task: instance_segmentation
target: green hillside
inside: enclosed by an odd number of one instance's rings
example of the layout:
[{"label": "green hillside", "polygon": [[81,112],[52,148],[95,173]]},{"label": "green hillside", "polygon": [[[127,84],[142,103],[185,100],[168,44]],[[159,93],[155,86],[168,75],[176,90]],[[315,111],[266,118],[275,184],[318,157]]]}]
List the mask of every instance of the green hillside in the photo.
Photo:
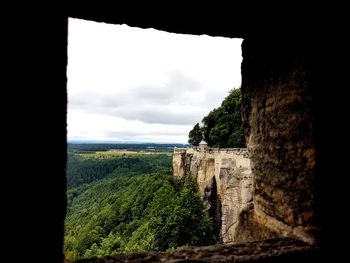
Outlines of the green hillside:
[{"label": "green hillside", "polygon": [[[177,181],[173,178],[171,170],[171,156],[166,154],[158,154],[152,155],[140,154],[133,156],[125,156],[105,158],[92,158],[86,159],[86,156],[73,155],[68,168],[68,183],[73,178],[82,178],[82,181],[73,180],[67,193],[67,213],[65,225],[65,246],[64,250],[66,258],[73,260],[79,258],[108,255],[141,251],[162,251],[184,245],[206,245],[216,243],[216,238],[214,234],[211,219],[203,213],[203,205],[198,193],[196,184],[190,177],[183,181]],[[94,173],[95,170],[100,172]]]},{"label": "green hillside", "polygon": [[131,173],[150,173],[158,171],[165,168],[171,167],[172,157],[170,154],[163,153],[153,154],[144,154],[137,152],[120,153],[106,152],[78,153],[68,152],[67,171],[67,184],[68,188],[75,187],[87,183],[93,182],[107,177],[114,176],[125,175]]}]

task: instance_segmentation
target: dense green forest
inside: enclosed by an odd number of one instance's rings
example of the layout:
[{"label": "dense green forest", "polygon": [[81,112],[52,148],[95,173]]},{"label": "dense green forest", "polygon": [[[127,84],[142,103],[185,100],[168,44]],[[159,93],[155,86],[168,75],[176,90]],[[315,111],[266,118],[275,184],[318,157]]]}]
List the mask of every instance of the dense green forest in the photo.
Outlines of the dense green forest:
[{"label": "dense green forest", "polygon": [[204,133],[204,140],[207,142],[208,146],[224,148],[246,147],[243,127],[241,119],[241,102],[242,98],[240,89],[234,89],[229,92],[229,94],[223,101],[220,107],[214,109],[206,116],[202,120],[202,126],[198,122],[189,133],[189,138],[188,142],[197,147]]},{"label": "dense green forest", "polygon": [[164,154],[150,155],[145,155],[143,154],[139,155],[127,154],[116,157],[105,154],[93,153],[95,154],[80,154],[68,152],[67,169],[67,184],[68,188],[74,187],[86,183],[88,183],[108,177],[112,176],[125,175],[131,173],[150,173],[158,171],[166,167],[170,167],[172,159],[171,155]]},{"label": "dense green forest", "polygon": [[194,180],[190,177],[182,181],[175,180],[171,171],[171,154],[163,152],[152,154],[137,152],[112,154],[108,152],[98,152],[86,154],[83,148],[76,152],[69,151],[68,180],[70,184],[67,193],[67,214],[65,224],[65,245],[64,250],[66,258],[72,260],[86,257],[110,255],[117,253],[127,253],[139,251],[162,251],[184,245],[207,245],[215,243],[217,239],[214,234],[212,221],[203,211],[203,205]]}]

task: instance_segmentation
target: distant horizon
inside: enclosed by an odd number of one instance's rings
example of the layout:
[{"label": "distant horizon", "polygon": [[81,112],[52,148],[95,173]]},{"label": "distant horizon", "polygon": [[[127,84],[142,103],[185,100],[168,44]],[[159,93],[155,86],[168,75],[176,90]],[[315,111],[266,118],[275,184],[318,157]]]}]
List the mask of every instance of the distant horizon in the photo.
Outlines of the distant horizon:
[{"label": "distant horizon", "polygon": [[69,139],[68,138],[67,143],[76,144],[155,144],[160,145],[164,144],[179,145],[192,145],[188,143],[170,142],[164,142],[138,141],[122,141],[104,140],[73,140]]}]

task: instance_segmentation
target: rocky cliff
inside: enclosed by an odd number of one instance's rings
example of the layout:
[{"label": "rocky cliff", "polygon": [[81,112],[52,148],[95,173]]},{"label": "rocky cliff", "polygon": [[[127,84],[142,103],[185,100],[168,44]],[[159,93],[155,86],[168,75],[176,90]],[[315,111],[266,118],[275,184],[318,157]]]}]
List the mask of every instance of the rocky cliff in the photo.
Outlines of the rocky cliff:
[{"label": "rocky cliff", "polygon": [[248,153],[246,149],[216,149],[204,147],[198,147],[187,149],[175,149],[173,157],[173,171],[175,177],[194,176],[197,180],[198,187],[209,214],[214,218],[216,229],[219,235],[224,243],[238,242],[237,235],[237,227],[240,223],[241,214],[251,209],[253,198],[253,181]]}]

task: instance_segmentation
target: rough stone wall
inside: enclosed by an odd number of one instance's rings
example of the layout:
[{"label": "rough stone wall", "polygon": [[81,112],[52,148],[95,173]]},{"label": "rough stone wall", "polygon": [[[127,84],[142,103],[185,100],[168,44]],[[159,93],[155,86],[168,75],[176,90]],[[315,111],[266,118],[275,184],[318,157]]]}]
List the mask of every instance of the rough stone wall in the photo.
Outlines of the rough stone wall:
[{"label": "rough stone wall", "polygon": [[[206,204],[209,211],[211,207],[215,207],[214,210],[218,211],[217,206],[221,206],[219,218],[220,224],[220,235],[224,243],[239,242],[235,236],[236,229],[239,224],[240,216],[241,212],[246,210],[252,207],[252,189],[253,181],[248,154],[246,149],[217,149],[207,148],[205,151],[198,148],[191,148],[189,149],[175,149],[173,159],[173,171],[175,177],[182,177],[190,175],[194,176],[197,180],[198,187],[202,197]],[[218,220],[215,220],[216,224],[218,224]]]},{"label": "rough stone wall", "polygon": [[[254,176],[254,210],[245,215],[246,219],[239,232],[242,238],[247,240],[269,238],[277,235],[282,236],[291,236],[312,243],[316,240],[313,233],[318,231],[317,216],[316,162],[315,127],[315,117],[313,106],[312,59],[312,53],[310,49],[291,43],[272,42],[247,39],[242,44],[243,61],[242,66],[242,115],[245,128],[247,144],[251,159]],[[246,226],[250,225],[249,234]]]},{"label": "rough stone wall", "polygon": [[[82,259],[75,262],[78,263],[117,263],[126,262],[130,263],[153,262],[165,262],[174,263],[193,262],[200,263],[208,262],[212,263],[235,262],[246,262],[272,263],[281,262],[285,263],[306,262],[317,262],[321,261],[319,249],[301,241],[288,238],[269,239],[268,240],[235,244],[218,245],[214,246],[187,247],[182,247],[170,252],[145,252],[126,254],[118,254],[114,256],[108,256],[100,258]],[[68,260],[63,263],[73,263]]]}]

